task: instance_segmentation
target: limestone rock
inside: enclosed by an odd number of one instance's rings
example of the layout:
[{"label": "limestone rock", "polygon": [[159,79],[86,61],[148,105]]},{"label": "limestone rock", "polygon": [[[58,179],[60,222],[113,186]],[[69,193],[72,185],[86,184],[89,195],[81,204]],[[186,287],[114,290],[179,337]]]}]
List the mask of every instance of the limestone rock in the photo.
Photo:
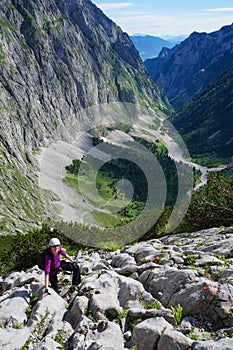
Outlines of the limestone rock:
[{"label": "limestone rock", "polygon": [[[63,298],[50,288],[47,297],[42,294],[44,278],[36,266],[26,271],[20,271],[1,278],[0,285],[1,290],[0,303],[0,347],[7,350],[22,349],[25,344],[31,349],[58,349],[62,347],[77,350],[92,349],[121,350],[130,349],[135,346],[139,349],[195,350],[214,349],[228,350],[232,348],[233,319],[232,312],[232,300],[233,296],[231,272],[232,260],[230,254],[233,231],[228,230],[212,229],[193,233],[169,236],[140,243],[113,253],[101,252],[79,252],[77,257],[82,273],[82,280],[77,292],[64,292],[67,285],[72,277],[63,272],[60,277]],[[172,256],[174,263],[172,267],[164,265],[162,259],[153,266],[144,261],[151,260],[152,255],[162,250],[169,260]],[[196,252],[195,257],[201,257],[202,265],[196,264],[197,258],[186,260],[192,250]],[[132,264],[137,268],[137,279],[127,277],[131,272]],[[175,244],[176,239],[183,245],[178,250]],[[219,260],[224,263],[225,271],[220,270]],[[121,268],[125,268],[126,275],[121,274]],[[218,255],[214,254],[217,243]],[[173,257],[182,257],[177,260]],[[198,244],[202,239],[202,245]],[[221,241],[223,246],[221,251]]]}]

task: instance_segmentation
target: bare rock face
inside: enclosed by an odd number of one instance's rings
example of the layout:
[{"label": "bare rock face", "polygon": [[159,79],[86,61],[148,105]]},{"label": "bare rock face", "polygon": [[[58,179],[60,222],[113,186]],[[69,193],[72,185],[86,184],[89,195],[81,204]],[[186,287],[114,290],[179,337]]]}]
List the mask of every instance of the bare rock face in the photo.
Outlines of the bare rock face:
[{"label": "bare rock face", "polygon": [[185,40],[180,44],[171,49],[166,48],[162,50],[157,58],[145,60],[145,64],[154,81],[163,87],[171,103],[176,110],[182,107],[184,103],[188,101],[196,94],[203,90],[210,82],[215,80],[221,74],[232,67],[233,51],[232,47],[233,39],[233,24],[231,25],[222,27],[220,30],[212,33],[200,33],[194,32]]},{"label": "bare rock face", "polygon": [[[159,89],[151,80],[137,52],[127,34],[122,32],[120,28],[109,19],[89,0],[30,1],[18,0],[2,0],[0,6],[0,151],[2,186],[0,191],[1,203],[1,232],[8,232],[15,228],[22,229],[29,225],[38,224],[49,212],[44,198],[36,184],[34,173],[36,169],[34,155],[40,146],[47,146],[52,140],[71,139],[67,129],[71,121],[78,128],[83,121],[80,116],[82,110],[101,103],[118,102],[130,102],[153,106],[155,102],[162,105]],[[10,198],[15,198],[16,202],[13,206]]]},{"label": "bare rock face", "polygon": [[[141,350],[150,349],[165,350],[181,349],[186,350],[216,349],[227,350],[233,348],[233,315],[232,311],[233,293],[232,287],[233,273],[232,249],[233,245],[233,228],[220,229],[214,228],[204,231],[174,235],[139,243],[111,253],[102,251],[90,252],[77,252],[76,260],[82,272],[82,281],[76,290],[69,290],[71,276],[64,272],[59,277],[61,292],[60,296],[50,287],[48,296],[43,294],[43,272],[36,266],[27,271],[20,271],[11,273],[0,280],[1,295],[0,300],[0,345],[3,350],[20,349],[27,345],[29,349],[54,349],[62,347],[79,350],[90,349],[123,350],[135,348]],[[170,266],[171,259],[175,264]],[[132,264],[136,268],[132,272]]]}]

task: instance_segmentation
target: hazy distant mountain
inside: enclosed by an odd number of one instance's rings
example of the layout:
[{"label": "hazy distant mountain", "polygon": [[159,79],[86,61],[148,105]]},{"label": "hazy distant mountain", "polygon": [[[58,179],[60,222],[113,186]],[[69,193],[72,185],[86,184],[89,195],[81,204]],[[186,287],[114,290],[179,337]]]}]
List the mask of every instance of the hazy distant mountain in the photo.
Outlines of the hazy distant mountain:
[{"label": "hazy distant mountain", "polygon": [[168,41],[160,38],[158,37],[147,35],[132,35],[134,36],[130,36],[130,37],[139,53],[142,59],[143,60],[147,60],[145,59],[157,57],[162,48],[165,47],[170,48],[174,46],[175,44]]},{"label": "hazy distant mountain", "polygon": [[188,101],[196,94],[204,90],[207,85],[225,71],[233,66],[233,24],[231,25],[222,27],[220,30],[209,34],[205,33],[200,33],[194,32],[185,40],[171,49],[167,48],[162,50],[157,58],[145,60],[145,64],[154,81],[163,87],[172,105],[177,109],[181,107],[184,103]]},{"label": "hazy distant mountain", "polygon": [[172,117],[172,124],[176,127],[183,137],[188,147],[192,157],[207,156],[229,157],[233,155],[233,68],[223,74],[206,88],[203,92],[197,95]]},{"label": "hazy distant mountain", "polygon": [[182,35],[174,36],[169,35],[161,36],[160,38],[173,44],[174,45],[181,43],[182,41],[186,39],[189,35],[187,34],[180,34]]}]

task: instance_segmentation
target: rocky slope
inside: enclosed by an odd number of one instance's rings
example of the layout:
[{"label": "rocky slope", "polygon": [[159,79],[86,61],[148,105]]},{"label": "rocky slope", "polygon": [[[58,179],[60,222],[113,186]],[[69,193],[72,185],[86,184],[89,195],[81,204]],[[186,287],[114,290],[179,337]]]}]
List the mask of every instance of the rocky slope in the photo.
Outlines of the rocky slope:
[{"label": "rocky slope", "polygon": [[62,273],[60,280],[63,298],[50,289],[50,294],[42,299],[43,274],[36,266],[29,270],[12,273],[1,279],[0,316],[0,329],[1,349],[9,350],[26,349],[75,349],[79,350],[90,349],[121,350],[125,349],[150,350],[172,350],[176,349],[197,350],[225,350],[233,348],[233,249],[233,228],[215,228],[204,231],[175,235],[136,244],[111,253],[93,251],[89,252],[79,252],[76,258],[80,265],[82,273],[82,282],[75,292],[66,292],[71,280],[70,275]]},{"label": "rocky slope", "polygon": [[99,10],[90,0],[29,0],[1,0],[0,6],[0,151],[2,185],[0,192],[1,201],[0,212],[0,223],[1,233],[17,229],[24,229],[30,224],[41,222],[49,213],[44,198],[36,184],[34,155],[41,146],[46,146],[53,140],[70,140],[70,135],[67,129],[72,121],[72,129],[78,129],[83,121],[82,116],[83,109],[102,103],[116,102],[128,102],[160,107],[163,104],[158,87],[152,82],[137,52],[128,36]]},{"label": "rocky slope", "polygon": [[173,115],[171,121],[172,123],[183,137],[190,152],[193,157],[202,156],[211,154],[220,157],[231,157],[233,153],[232,114],[233,116],[233,69],[230,69],[220,76],[203,91],[202,93],[198,94]]},{"label": "rocky slope", "polygon": [[167,49],[162,50],[158,58],[145,60],[145,64],[149,72],[153,78],[165,91],[172,105],[177,109],[181,107],[184,103],[188,101],[196,94],[201,91],[212,81],[225,71],[233,66],[233,23],[232,25],[223,27],[218,31],[209,34],[205,33],[200,33],[194,32],[185,40],[180,44],[171,49]]}]

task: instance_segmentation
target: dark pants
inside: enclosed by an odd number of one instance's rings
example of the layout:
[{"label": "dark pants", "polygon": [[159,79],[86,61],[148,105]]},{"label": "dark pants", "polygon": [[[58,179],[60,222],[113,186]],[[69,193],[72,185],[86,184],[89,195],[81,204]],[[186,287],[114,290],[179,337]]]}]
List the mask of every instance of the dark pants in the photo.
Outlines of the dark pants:
[{"label": "dark pants", "polygon": [[67,271],[71,271],[73,272],[72,279],[72,285],[78,286],[81,281],[81,276],[79,266],[70,262],[69,262],[62,260],[60,266],[60,268],[56,270],[52,270],[49,275],[49,280],[51,284],[51,287],[56,291],[58,291],[58,280],[57,276],[60,271],[62,270]]}]

